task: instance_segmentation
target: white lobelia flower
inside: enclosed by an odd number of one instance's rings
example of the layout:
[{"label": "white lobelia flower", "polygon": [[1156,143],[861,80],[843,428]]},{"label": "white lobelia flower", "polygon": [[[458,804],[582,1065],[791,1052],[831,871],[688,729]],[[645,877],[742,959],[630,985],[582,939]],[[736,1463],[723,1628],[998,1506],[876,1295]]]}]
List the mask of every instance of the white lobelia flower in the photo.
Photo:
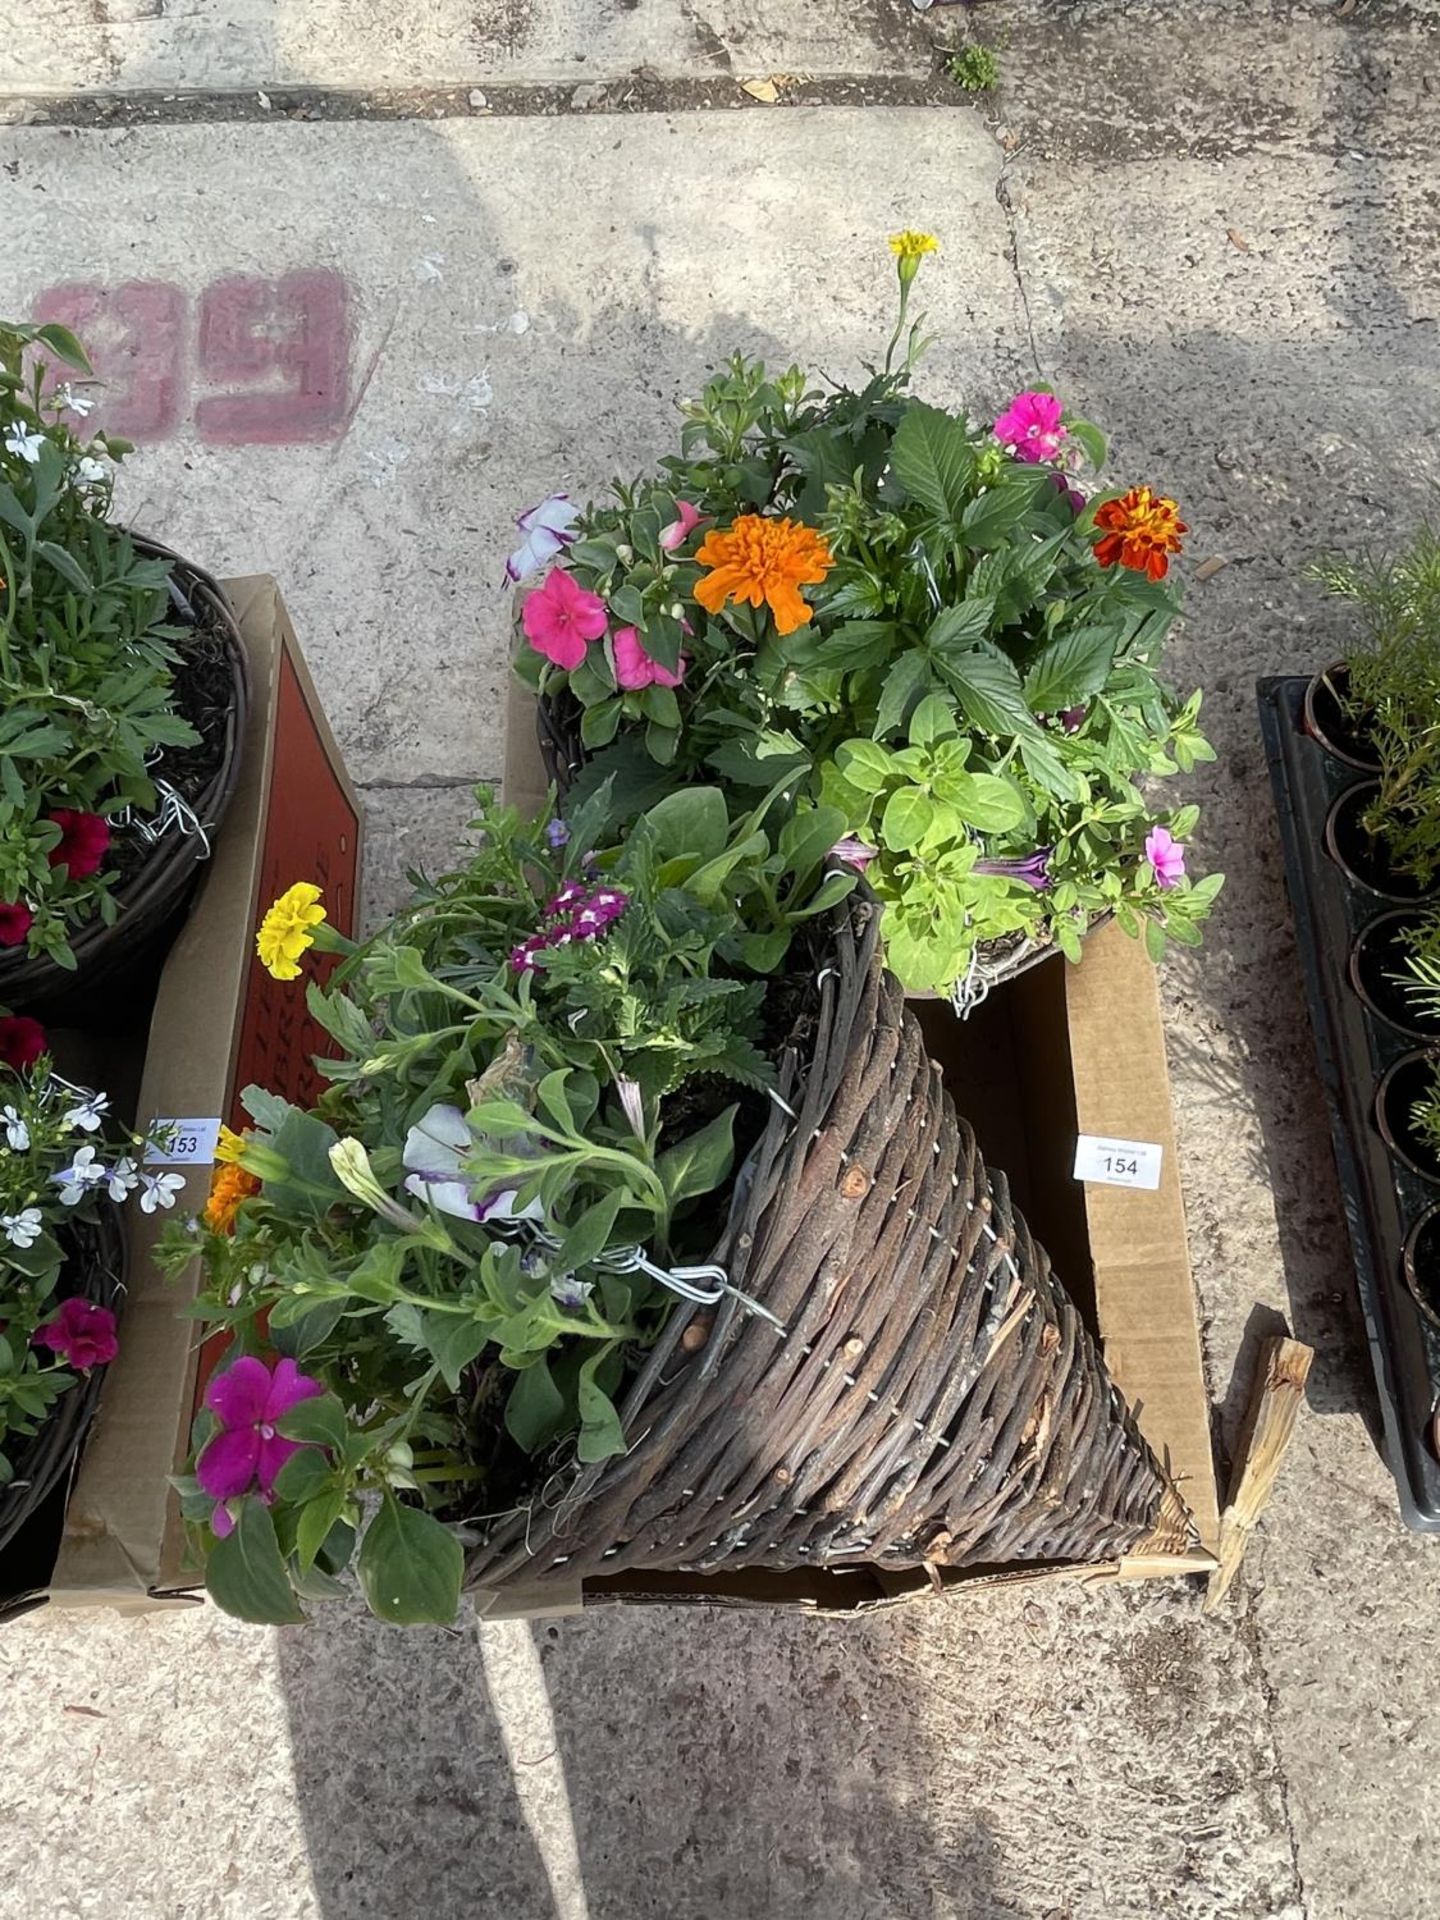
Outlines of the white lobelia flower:
[{"label": "white lobelia flower", "polygon": [[7,450],[32,465],[38,463],[41,450],[46,443],[44,434],[38,431],[28,430],[18,422],[11,426],[4,443]]},{"label": "white lobelia flower", "polygon": [[553,1276],[550,1282],[550,1294],[555,1303],[564,1309],[578,1309],[583,1307],[594,1291],[594,1282],[578,1280],[572,1272]]},{"label": "white lobelia flower", "polygon": [[62,1122],[65,1126],[87,1132],[97,1132],[110,1105],[108,1095],[102,1092],[85,1092],[77,1103],[64,1114]]},{"label": "white lobelia flower", "polygon": [[512,583],[518,583],[537,571],[565,550],[576,538],[574,528],[581,511],[564,493],[556,493],[521,514],[515,522],[522,536],[522,544],[506,559],[506,578]]},{"label": "white lobelia flower", "polygon": [[72,413],[81,418],[87,417],[94,409],[96,402],[93,397],[76,393],[71,383],[66,382],[57,390],[56,398],[61,408]]},{"label": "white lobelia flower", "polygon": [[141,1173],[139,1180],[142,1190],[139,1204],[143,1212],[152,1213],[159,1209],[171,1209],[175,1204],[177,1194],[185,1187],[185,1176],[171,1173],[156,1175]]},{"label": "white lobelia flower", "polygon": [[42,1214],[39,1208],[29,1206],[16,1215],[0,1215],[0,1228],[11,1245],[22,1250],[33,1246],[43,1231],[44,1223]]},{"label": "white lobelia flower", "polygon": [[0,1124],[3,1124],[7,1143],[10,1149],[16,1152],[24,1152],[29,1149],[31,1138],[28,1124],[13,1105],[7,1105],[0,1109]]},{"label": "white lobelia flower", "polygon": [[140,1174],[134,1161],[128,1157],[122,1157],[108,1171],[105,1183],[111,1201],[121,1203],[140,1183]]},{"label": "white lobelia flower", "polygon": [[87,1144],[77,1150],[70,1166],[62,1169],[51,1176],[52,1181],[60,1187],[59,1199],[63,1205],[74,1206],[90,1191],[107,1179],[107,1169],[96,1157],[96,1147]]},{"label": "white lobelia flower", "polygon": [[103,462],[91,456],[83,456],[77,463],[76,471],[77,477],[82,484],[95,485],[106,483],[110,476]]}]

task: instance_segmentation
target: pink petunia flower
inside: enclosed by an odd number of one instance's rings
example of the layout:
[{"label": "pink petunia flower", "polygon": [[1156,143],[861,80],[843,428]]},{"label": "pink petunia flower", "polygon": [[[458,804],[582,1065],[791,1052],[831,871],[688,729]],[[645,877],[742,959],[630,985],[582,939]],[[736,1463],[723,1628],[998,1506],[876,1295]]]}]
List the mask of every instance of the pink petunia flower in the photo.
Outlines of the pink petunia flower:
[{"label": "pink petunia flower", "polygon": [[1024,462],[1036,464],[1055,459],[1066,436],[1062,420],[1063,406],[1055,395],[1028,389],[1016,395],[995,422],[994,431],[997,439],[1010,450],[1015,458]]},{"label": "pink petunia flower", "polygon": [[32,1017],[24,1015],[0,1016],[0,1064],[20,1074],[32,1066],[47,1049],[48,1041],[44,1028]]},{"label": "pink petunia flower", "polygon": [[878,848],[865,842],[856,836],[846,836],[834,844],[829,850],[830,856],[850,865],[863,874],[870,863],[877,856]]},{"label": "pink petunia flower", "polygon": [[218,1503],[211,1521],[217,1536],[224,1537],[234,1526],[223,1502],[256,1490],[268,1505],[273,1500],[276,1477],[285,1463],[304,1443],[283,1437],[277,1431],[277,1422],[298,1404],[323,1392],[322,1383],[300,1372],[293,1358],[280,1358],[272,1368],[258,1358],[246,1355],[211,1380],[204,1405],[219,1418],[220,1429],[203,1448],[196,1465],[196,1476],[202,1490]]},{"label": "pink petunia flower", "polygon": [[1158,886],[1167,890],[1175,886],[1185,874],[1185,854],[1183,846],[1164,826],[1157,825],[1151,830],[1144,843],[1145,857],[1153,868]]},{"label": "pink petunia flower", "polygon": [[22,903],[0,903],[0,946],[19,946],[25,942],[33,924],[33,913]]},{"label": "pink petunia flower", "polygon": [[61,1355],[67,1365],[78,1371],[86,1371],[95,1366],[108,1364],[116,1358],[119,1346],[114,1312],[80,1297],[71,1297],[62,1302],[54,1318],[37,1328],[31,1337],[33,1345],[47,1348]]},{"label": "pink petunia flower", "polygon": [[688,501],[681,499],[676,502],[677,518],[662,529],[659,538],[660,546],[667,551],[674,551],[681,547],[694,531],[701,526],[710,524],[711,517],[702,515],[697,507]]},{"label": "pink petunia flower", "polygon": [[686,662],[682,654],[673,674],[645,651],[635,627],[617,629],[613,637],[616,678],[622,690],[639,690],[653,684],[669,688],[679,687],[684,678]]},{"label": "pink petunia flower", "polygon": [[581,587],[563,569],[555,567],[542,585],[523,602],[522,625],[532,647],[567,672],[580,665],[586,654],[588,643],[604,635],[608,624],[604,601]]}]

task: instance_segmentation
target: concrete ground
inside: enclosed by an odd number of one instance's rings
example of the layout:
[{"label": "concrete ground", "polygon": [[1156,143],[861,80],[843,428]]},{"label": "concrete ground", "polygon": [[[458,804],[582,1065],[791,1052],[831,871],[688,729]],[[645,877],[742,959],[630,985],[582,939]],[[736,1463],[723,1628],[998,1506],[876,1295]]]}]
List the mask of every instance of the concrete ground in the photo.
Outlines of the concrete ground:
[{"label": "concrete ground", "polygon": [[[1256,1340],[1281,1314],[1320,1351],[1294,1453],[1231,1606],[1212,1621],[1185,1587],[985,1594],[847,1623],[659,1609],[400,1636],[349,1612],[270,1634],[203,1612],[141,1620],[34,1615],[0,1636],[6,1739],[0,1786],[0,1917],[183,1920],[505,1915],[505,1920],[789,1920],[1108,1920],[1115,1914],[1421,1920],[1440,1905],[1430,1848],[1440,1815],[1440,1549],[1404,1533],[1371,1434],[1375,1414],[1253,715],[1254,676],[1328,659],[1344,629],[1301,572],[1325,546],[1403,538],[1430,504],[1440,465],[1435,4],[999,4],[916,13],[905,0],[468,0],[38,1],[0,43],[0,206],[6,307],[87,315],[112,360],[117,408],[145,437],[125,486],[126,512],[218,569],[279,574],[371,814],[375,897],[394,897],[403,865],[450,850],[471,780],[498,772],[506,603],[495,587],[512,512],[557,484],[583,496],[664,446],[673,406],[732,345],[853,371],[880,339],[890,291],[884,234],[903,223],[935,229],[945,247],[922,284],[938,332],[925,388],[984,409],[1039,372],[1113,434],[1119,474],[1163,482],[1184,504],[1191,560],[1227,562],[1192,590],[1174,675],[1203,682],[1219,761],[1197,778],[1203,861],[1230,873],[1204,953],[1164,972],[1181,1154],[1220,1449],[1232,1441]],[[937,50],[970,37],[1001,45],[999,96],[976,108],[939,73]],[[251,318],[267,312],[282,346],[267,373],[237,351]],[[779,105],[757,104],[738,83],[776,75]]]}]

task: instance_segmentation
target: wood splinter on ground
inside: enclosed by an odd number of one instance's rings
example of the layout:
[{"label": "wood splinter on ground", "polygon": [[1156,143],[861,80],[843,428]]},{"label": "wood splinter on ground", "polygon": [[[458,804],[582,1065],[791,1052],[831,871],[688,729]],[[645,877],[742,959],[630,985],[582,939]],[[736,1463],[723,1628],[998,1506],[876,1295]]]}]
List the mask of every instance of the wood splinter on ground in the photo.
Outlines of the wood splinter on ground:
[{"label": "wood splinter on ground", "polygon": [[1204,1611],[1216,1611],[1238,1570],[1249,1538],[1269,1499],[1294,1430],[1315,1349],[1288,1337],[1268,1338],[1260,1354],[1255,1387],[1240,1438],[1227,1501],[1222,1517],[1217,1567],[1210,1576]]}]

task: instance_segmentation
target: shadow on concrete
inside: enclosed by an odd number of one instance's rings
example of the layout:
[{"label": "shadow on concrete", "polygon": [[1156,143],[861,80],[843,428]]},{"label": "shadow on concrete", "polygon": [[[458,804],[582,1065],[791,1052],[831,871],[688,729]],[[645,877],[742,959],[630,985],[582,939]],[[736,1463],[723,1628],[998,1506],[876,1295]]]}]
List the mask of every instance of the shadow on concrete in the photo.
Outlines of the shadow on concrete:
[{"label": "shadow on concrete", "polygon": [[471,1624],[450,1634],[394,1632],[352,1609],[326,1610],[311,1628],[281,1634],[280,1662],[315,1891],[324,1920],[466,1920],[473,1914],[524,1920],[778,1920],[814,1911],[834,1920],[995,1920],[1018,1911],[997,1895],[998,1839],[983,1812],[966,1812],[964,1787],[899,1693],[892,1727],[872,1728],[859,1700],[874,1693],[861,1669],[877,1655],[874,1622],[829,1627],[812,1619],[668,1608],[604,1609],[554,1624]]}]

